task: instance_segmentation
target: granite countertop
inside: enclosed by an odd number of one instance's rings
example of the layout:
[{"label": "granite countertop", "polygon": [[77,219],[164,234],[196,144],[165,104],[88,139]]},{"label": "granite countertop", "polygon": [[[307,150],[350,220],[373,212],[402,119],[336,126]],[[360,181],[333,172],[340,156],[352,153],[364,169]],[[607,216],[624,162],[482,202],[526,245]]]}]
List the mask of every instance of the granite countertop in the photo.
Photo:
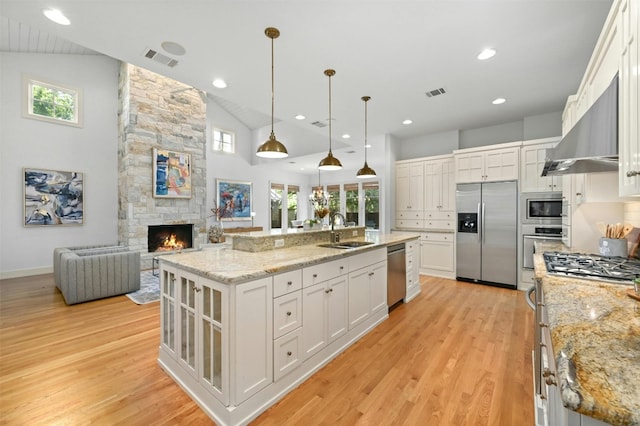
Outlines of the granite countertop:
[{"label": "granite countertop", "polygon": [[640,425],[640,302],[628,297],[626,291],[633,286],[598,281],[548,275],[541,253],[545,251],[571,251],[556,243],[536,245],[535,268],[536,279],[541,279],[547,311],[561,397],[565,406],[579,413],[616,425]]},{"label": "granite countertop", "polygon": [[405,233],[369,235],[358,240],[372,242],[372,244],[356,248],[342,249],[320,247],[316,244],[310,244],[259,252],[250,252],[234,250],[228,245],[223,247],[207,248],[197,251],[186,251],[160,257],[160,262],[179,267],[187,271],[227,284],[237,284],[265,277],[271,275],[327,261],[341,258],[394,244],[418,239],[418,235]]}]

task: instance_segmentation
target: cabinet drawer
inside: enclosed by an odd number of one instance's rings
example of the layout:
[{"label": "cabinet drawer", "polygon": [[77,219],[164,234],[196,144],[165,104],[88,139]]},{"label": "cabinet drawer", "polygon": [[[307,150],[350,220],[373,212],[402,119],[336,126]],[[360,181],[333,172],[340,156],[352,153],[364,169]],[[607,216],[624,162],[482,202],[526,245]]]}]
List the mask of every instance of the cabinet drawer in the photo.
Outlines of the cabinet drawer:
[{"label": "cabinet drawer", "polygon": [[408,220],[423,219],[424,217],[424,212],[420,210],[399,210],[401,211],[397,211],[397,219]]},{"label": "cabinet drawer", "polygon": [[344,258],[315,265],[303,269],[303,287],[308,287],[318,283],[323,282],[338,276],[348,273],[348,258]]},{"label": "cabinet drawer", "polygon": [[422,229],[424,226],[424,221],[422,220],[396,220],[396,227],[398,228],[411,229]]},{"label": "cabinet drawer", "polygon": [[428,229],[432,229],[453,230],[455,229],[455,222],[452,220],[425,220],[424,228]]},{"label": "cabinet drawer", "polygon": [[274,363],[274,380],[277,381],[284,376],[295,369],[302,363],[301,352],[302,354],[301,346],[302,340],[301,327],[299,329],[279,338],[274,341],[274,353],[273,357]]},{"label": "cabinet drawer", "polygon": [[386,248],[380,248],[375,250],[360,254],[349,257],[349,271],[354,271],[366,267],[370,266],[372,264],[383,261],[386,261],[387,253]]},{"label": "cabinet drawer", "polygon": [[451,223],[454,219],[455,213],[451,212],[441,211],[427,211],[424,216],[425,220],[440,220],[451,221]]},{"label": "cabinet drawer", "polygon": [[278,297],[273,300],[273,327],[274,339],[280,337],[302,325],[302,297],[301,290]]},{"label": "cabinet drawer", "polygon": [[302,269],[297,270],[288,272],[276,275],[273,278],[273,284],[274,288],[273,293],[274,298],[298,290],[302,289]]},{"label": "cabinet drawer", "polygon": [[429,233],[422,233],[421,238],[422,240],[427,241],[454,242],[454,233],[441,233],[431,232]]}]

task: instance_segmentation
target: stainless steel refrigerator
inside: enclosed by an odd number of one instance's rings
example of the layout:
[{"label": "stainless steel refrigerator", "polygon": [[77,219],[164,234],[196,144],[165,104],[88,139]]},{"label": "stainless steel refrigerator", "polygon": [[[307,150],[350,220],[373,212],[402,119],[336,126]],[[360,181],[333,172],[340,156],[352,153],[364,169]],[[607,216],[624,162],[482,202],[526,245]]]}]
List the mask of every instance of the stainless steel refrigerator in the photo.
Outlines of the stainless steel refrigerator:
[{"label": "stainless steel refrigerator", "polygon": [[460,280],[484,283],[517,288],[517,209],[518,205],[517,182],[513,181],[499,182],[458,184],[456,191],[457,220],[456,247],[456,277]]}]

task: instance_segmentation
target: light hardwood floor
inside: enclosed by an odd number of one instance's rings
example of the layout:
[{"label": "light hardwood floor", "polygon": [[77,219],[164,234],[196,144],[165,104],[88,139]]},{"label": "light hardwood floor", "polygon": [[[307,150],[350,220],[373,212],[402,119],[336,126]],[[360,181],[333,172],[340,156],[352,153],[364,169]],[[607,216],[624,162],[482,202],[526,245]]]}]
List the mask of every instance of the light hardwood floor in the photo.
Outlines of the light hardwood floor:
[{"label": "light hardwood floor", "polygon": [[[421,276],[422,293],[411,302],[392,311],[390,318],[255,420],[255,425],[516,425],[533,425],[531,357],[533,317],[522,292]],[[110,424],[145,425],[180,424],[198,425],[212,423],[190,398],[160,369],[156,361],[159,342],[159,303],[139,306],[122,296],[66,307],[50,275],[0,281],[0,425],[61,425]]]}]

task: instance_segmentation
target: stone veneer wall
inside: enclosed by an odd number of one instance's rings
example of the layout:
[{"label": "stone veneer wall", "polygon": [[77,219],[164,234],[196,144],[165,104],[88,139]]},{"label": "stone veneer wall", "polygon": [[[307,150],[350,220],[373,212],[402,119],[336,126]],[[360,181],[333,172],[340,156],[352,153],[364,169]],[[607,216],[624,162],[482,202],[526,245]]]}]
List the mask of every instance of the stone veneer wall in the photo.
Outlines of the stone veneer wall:
[{"label": "stone veneer wall", "polygon": [[[149,225],[190,223],[194,225],[194,249],[203,241],[206,231],[206,106],[196,90],[176,81],[130,64],[122,63],[119,77],[118,148],[119,210],[118,226],[119,243],[141,252],[141,269],[151,268],[153,254],[147,252],[147,230]],[[153,147],[191,154],[192,197],[188,199],[154,198],[152,183],[152,151]]]}]

